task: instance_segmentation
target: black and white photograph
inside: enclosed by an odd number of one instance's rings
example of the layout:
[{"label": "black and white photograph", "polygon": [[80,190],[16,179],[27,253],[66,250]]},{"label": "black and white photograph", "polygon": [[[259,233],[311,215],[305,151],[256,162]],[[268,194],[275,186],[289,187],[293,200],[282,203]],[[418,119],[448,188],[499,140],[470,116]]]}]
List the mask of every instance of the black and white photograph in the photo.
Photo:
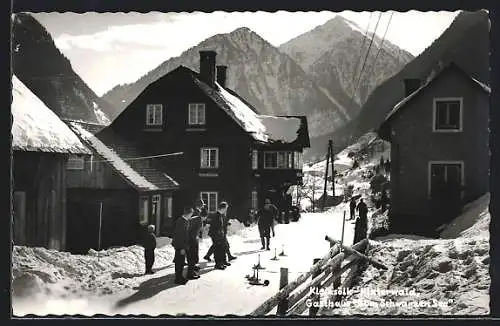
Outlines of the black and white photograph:
[{"label": "black and white photograph", "polygon": [[12,105],[12,206],[11,301],[13,317],[78,315],[135,316],[293,317],[486,316],[490,313],[490,13],[487,9],[471,11],[280,11],[202,12],[16,12],[11,15]]}]

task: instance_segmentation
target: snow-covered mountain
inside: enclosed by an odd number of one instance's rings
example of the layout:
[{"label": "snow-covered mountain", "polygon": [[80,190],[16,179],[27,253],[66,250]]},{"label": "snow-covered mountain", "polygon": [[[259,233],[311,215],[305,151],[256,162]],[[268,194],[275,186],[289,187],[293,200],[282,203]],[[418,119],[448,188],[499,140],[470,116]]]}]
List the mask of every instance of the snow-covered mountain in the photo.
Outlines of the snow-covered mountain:
[{"label": "snow-covered mountain", "polygon": [[[279,47],[281,51],[291,56],[321,88],[327,94],[339,100],[341,105],[345,107],[351,118],[355,117],[359,112],[360,106],[364,103],[371,92],[380,84],[403,68],[405,64],[412,60],[413,56],[387,40],[383,40],[379,37],[375,36],[367,59],[359,89],[355,91],[358,77],[362,67],[362,63],[368,50],[372,32],[365,36],[366,31],[356,24],[338,15],[326,23],[283,44]],[[350,101],[354,95],[355,103]]]},{"label": "snow-covered mountain", "polygon": [[41,24],[29,14],[19,13],[14,16],[12,21],[13,27],[12,53],[13,69],[17,77],[52,110],[61,118],[80,120],[105,124],[110,122],[105,112],[112,111],[111,105],[100,99],[72,68],[71,64],[67,58],[57,49],[51,36]]},{"label": "snow-covered mountain", "polygon": [[349,118],[338,104],[323,92],[295,61],[262,38],[254,32],[247,28],[240,28],[230,33],[215,35],[182,53],[179,57],[169,59],[134,83],[130,84],[117,86],[102,97],[117,108],[118,112],[109,112],[110,117],[114,117],[149,84],[180,65],[184,65],[194,70],[199,71],[199,50],[215,50],[217,54],[217,64],[228,65],[227,86],[235,91],[253,105],[263,114],[284,115],[307,115],[311,135],[321,135],[331,131],[347,122]]}]

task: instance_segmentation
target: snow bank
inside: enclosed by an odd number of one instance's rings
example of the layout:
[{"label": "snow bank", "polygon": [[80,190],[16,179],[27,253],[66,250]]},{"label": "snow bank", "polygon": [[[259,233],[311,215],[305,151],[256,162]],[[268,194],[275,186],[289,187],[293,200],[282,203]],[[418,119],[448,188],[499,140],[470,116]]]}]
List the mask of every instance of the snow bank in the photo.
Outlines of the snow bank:
[{"label": "snow bank", "polygon": [[258,115],[258,118],[265,127],[269,140],[275,141],[279,141],[285,143],[290,143],[294,142],[297,138],[299,129],[301,125],[301,121],[299,118],[289,117],[281,117],[262,115]]},{"label": "snow bank", "polygon": [[[323,311],[326,315],[338,314],[343,315],[357,314],[368,315],[484,315],[489,313],[489,288],[490,284],[489,267],[489,238],[488,225],[490,217],[487,206],[477,213],[477,202],[464,213],[469,216],[475,214],[479,216],[472,226],[460,232],[456,239],[427,239],[423,237],[404,235],[391,235],[371,241],[368,255],[390,267],[388,271],[379,270],[370,265],[363,274],[357,289],[384,290],[396,291],[415,290],[414,294],[389,293],[375,294],[357,292],[345,298],[345,302],[350,305],[335,310]],[[485,201],[486,196],[478,201]],[[416,302],[421,306],[413,306]]]},{"label": "snow bank", "polygon": [[469,229],[478,223],[483,223],[487,221],[488,207],[490,201],[490,197],[489,193],[471,203],[465,206],[462,214],[449,223],[447,227],[443,231],[440,236],[442,238],[455,238],[459,236],[463,232],[471,233],[471,230],[466,230]]},{"label": "snow bank", "polygon": [[91,133],[81,127],[78,123],[70,122],[70,124],[74,131],[90,144],[97,152],[101,156],[109,162],[113,167],[119,171],[130,181],[135,185],[140,188],[150,190],[158,190],[158,187],[147,180],[142,176],[123,160],[120,156]]},{"label": "snow bank", "polygon": [[14,150],[67,153],[80,154],[90,154],[90,152],[64,122],[52,111],[15,76],[12,77],[12,110],[13,118],[12,131],[13,141],[12,145]]}]

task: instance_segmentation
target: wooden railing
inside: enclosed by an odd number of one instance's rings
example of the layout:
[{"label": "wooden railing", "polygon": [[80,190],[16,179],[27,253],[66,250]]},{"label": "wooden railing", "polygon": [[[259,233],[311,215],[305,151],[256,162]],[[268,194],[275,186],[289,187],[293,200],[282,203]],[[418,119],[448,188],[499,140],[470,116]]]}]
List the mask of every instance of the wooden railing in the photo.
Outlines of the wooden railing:
[{"label": "wooden railing", "polygon": [[[280,287],[279,292],[274,295],[263,303],[250,314],[252,316],[261,316],[269,314],[276,308],[276,313],[278,316],[301,315],[309,307],[309,315],[314,316],[317,314],[319,307],[310,304],[319,300],[319,291],[311,291],[315,289],[326,289],[331,286],[335,289],[340,288],[350,288],[356,276],[359,275],[361,266],[364,262],[372,264],[378,268],[388,269],[384,265],[364,255],[368,247],[369,241],[365,239],[357,243],[351,247],[344,246],[338,241],[332,239],[326,236],[325,240],[329,241],[331,247],[329,251],[323,258],[314,260],[313,265],[309,271],[288,284],[288,268],[281,268]],[[340,301],[340,296],[335,296],[329,300]]]}]

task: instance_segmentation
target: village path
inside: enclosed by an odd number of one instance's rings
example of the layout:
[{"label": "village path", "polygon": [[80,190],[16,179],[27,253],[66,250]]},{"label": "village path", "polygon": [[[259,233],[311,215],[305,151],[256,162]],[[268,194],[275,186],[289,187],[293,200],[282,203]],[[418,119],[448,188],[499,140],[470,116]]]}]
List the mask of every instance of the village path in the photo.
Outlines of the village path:
[{"label": "village path", "polygon": [[[345,204],[343,203],[326,213],[303,213],[300,221],[275,226],[276,235],[271,241],[271,251],[260,251],[260,240],[256,227],[245,228],[241,234],[230,236],[231,252],[239,257],[224,271],[213,269],[214,263],[202,262],[201,279],[189,281],[184,287],[173,284],[174,271],[172,266],[159,271],[143,282],[134,290],[111,295],[105,300],[113,306],[101,307],[108,314],[144,314],[153,316],[162,314],[215,315],[244,315],[249,313],[279,290],[280,267],[288,267],[290,282],[310,269],[314,258],[321,258],[328,252],[329,244],[323,239],[327,235],[340,240],[342,231],[342,221]],[[265,269],[260,271],[260,278],[270,280],[270,286],[250,286],[244,276],[252,273],[251,267],[256,263],[260,254],[261,264]],[[344,233],[344,243],[351,244],[353,240],[353,224],[347,221]],[[200,255],[203,256],[210,241],[205,239],[201,245]],[[271,260],[274,256],[274,247],[279,260]],[[284,247],[286,256],[278,256]]]}]

